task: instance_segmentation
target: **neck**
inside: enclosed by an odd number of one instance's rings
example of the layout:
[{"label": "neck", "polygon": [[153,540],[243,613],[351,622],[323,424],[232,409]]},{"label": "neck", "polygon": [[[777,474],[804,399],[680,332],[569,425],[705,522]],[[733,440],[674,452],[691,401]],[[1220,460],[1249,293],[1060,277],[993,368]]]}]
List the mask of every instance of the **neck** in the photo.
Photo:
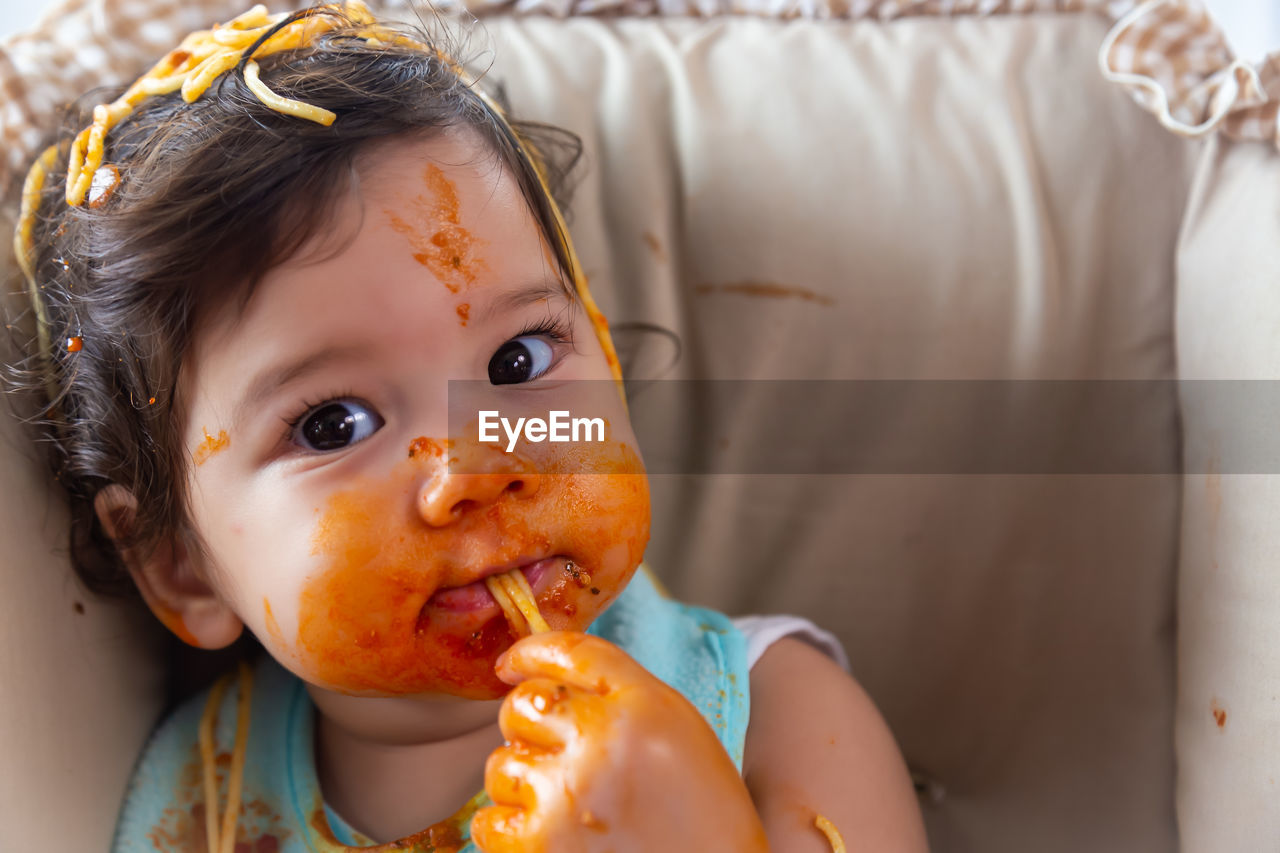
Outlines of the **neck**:
[{"label": "neck", "polygon": [[482,788],[485,758],[503,742],[497,723],[500,701],[470,701],[448,696],[401,698],[364,698],[345,696],[309,686],[318,714],[316,730],[316,763],[320,787],[326,803],[358,831],[381,843],[409,836],[449,817]]}]

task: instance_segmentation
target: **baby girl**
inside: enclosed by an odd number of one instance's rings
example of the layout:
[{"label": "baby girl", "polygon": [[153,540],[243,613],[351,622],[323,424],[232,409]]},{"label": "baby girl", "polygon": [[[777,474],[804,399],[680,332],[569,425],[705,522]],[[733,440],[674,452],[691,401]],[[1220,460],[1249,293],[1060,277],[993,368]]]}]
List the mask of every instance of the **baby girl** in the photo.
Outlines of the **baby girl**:
[{"label": "baby girl", "polygon": [[[605,440],[503,446],[449,426],[450,380],[479,386],[479,410],[564,409],[574,387],[607,387],[621,379],[606,325],[591,300],[555,198],[562,175],[531,129],[513,121],[424,33],[380,21],[355,2],[272,17],[260,8],[186,40],[119,97],[73,119],[31,169],[17,241],[38,326],[22,368],[72,514],[76,569],[96,590],[132,585],[159,619],[192,647],[222,649],[248,629],[268,653],[179,707],[161,725],[141,757],[120,818],[115,850],[324,851],[351,849],[526,851],[733,851],[924,850],[924,836],[911,785],[890,734],[869,700],[804,625],[749,659],[747,636],[726,616],[670,601],[640,566],[649,534],[648,485],[620,392],[598,399]],[[499,607],[495,578],[505,578],[527,615]]]}]

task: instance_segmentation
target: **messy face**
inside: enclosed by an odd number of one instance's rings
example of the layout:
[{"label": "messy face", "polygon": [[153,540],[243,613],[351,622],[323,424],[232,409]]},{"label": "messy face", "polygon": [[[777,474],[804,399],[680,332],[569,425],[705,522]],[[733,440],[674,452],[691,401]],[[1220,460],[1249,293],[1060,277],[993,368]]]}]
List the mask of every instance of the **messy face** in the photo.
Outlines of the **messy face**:
[{"label": "messy face", "polygon": [[495,698],[507,689],[493,676],[494,661],[516,638],[482,579],[517,567],[524,573],[548,622],[557,629],[584,629],[623,588],[641,559],[649,531],[648,490],[621,400],[600,414],[609,425],[605,441],[538,445],[537,456],[478,441],[474,432],[449,436],[449,380],[473,380],[489,409],[501,410],[514,393],[551,411],[575,380],[609,381],[611,370],[590,322],[549,259],[546,242],[514,180],[469,135],[458,133],[427,141],[396,140],[368,151],[330,229],[258,285],[248,303],[211,318],[200,328],[183,374],[193,522],[204,548],[196,563],[201,574],[277,659],[313,685],[352,694],[394,696],[441,692],[472,698]]}]

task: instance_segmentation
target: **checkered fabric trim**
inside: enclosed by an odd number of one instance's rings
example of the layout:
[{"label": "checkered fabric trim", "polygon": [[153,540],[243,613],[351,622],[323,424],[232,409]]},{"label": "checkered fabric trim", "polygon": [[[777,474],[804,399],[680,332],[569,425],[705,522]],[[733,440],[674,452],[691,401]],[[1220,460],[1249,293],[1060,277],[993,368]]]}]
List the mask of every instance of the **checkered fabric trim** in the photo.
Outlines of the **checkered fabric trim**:
[{"label": "checkered fabric trim", "polygon": [[1157,116],[1163,126],[1181,135],[1198,136],[1220,129],[1234,139],[1267,141],[1280,146],[1280,127],[1276,124],[1280,106],[1280,53],[1274,53],[1258,68],[1233,56],[1223,34],[1200,3],[1187,0],[1147,0],[1120,16],[1103,43],[1099,58],[1106,78],[1127,88],[1139,103]]},{"label": "checkered fabric trim", "polygon": [[[1234,58],[1221,31],[1198,0],[838,0],[470,0],[439,0],[437,5],[444,13],[572,15],[603,14],[691,16],[748,15],[787,18],[888,20],[912,16],[1003,15],[1047,13],[1097,13],[1114,22],[1098,57],[1105,77],[1126,89],[1170,131],[1192,137],[1220,130],[1236,139],[1280,142],[1280,52],[1258,67]],[[0,192],[12,199],[17,182],[62,106],[94,86],[126,85],[189,32],[235,16],[249,4],[243,0],[67,0],[46,14],[34,30],[0,41]],[[387,0],[386,9],[405,8],[408,0]],[[271,11],[280,11],[294,4],[270,0]]]}]

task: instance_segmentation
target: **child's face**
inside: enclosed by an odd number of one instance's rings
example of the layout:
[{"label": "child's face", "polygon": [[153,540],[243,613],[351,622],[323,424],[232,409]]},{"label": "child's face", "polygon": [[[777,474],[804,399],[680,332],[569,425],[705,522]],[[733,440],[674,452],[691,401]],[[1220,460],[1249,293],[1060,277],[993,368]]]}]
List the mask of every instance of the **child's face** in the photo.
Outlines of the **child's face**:
[{"label": "child's face", "polygon": [[[448,443],[448,379],[495,381],[487,408],[500,410],[523,380],[546,376],[546,390],[525,390],[544,411],[562,407],[564,380],[610,380],[609,364],[582,308],[567,295],[544,239],[514,180],[469,133],[457,132],[429,141],[394,140],[369,151],[330,231],[261,282],[247,305],[230,308],[201,325],[182,377],[193,521],[206,550],[191,559],[219,600],[251,629],[277,659],[312,684],[353,694],[402,695],[437,692],[492,699],[507,690],[492,673],[494,660],[515,639],[481,578],[522,565],[545,616],[554,628],[582,629],[619,593],[640,560],[649,534],[648,490],[625,411],[616,397],[606,415],[609,427],[604,444],[538,444],[539,459],[477,441],[474,430]],[[450,471],[449,456],[471,473]]]}]

